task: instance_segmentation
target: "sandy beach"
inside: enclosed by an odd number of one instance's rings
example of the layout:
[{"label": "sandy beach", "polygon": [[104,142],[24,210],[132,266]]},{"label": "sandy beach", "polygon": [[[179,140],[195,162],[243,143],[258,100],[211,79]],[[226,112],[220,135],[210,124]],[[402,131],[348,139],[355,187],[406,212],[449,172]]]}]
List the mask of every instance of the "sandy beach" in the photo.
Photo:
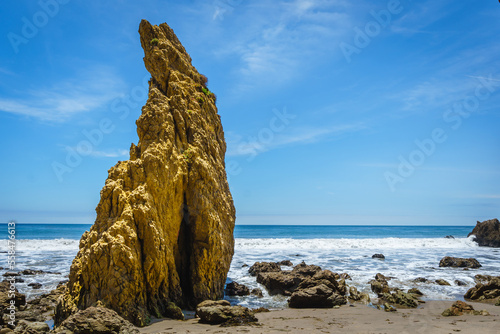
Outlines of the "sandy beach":
[{"label": "sandy beach", "polygon": [[225,327],[197,323],[199,319],[192,319],[184,321],[172,320],[162,320],[141,329],[140,333],[284,333],[361,333],[368,334],[397,333],[401,334],[410,333],[499,333],[500,307],[489,304],[477,303],[469,303],[477,310],[486,310],[491,314],[487,316],[477,315],[468,315],[449,317],[445,317],[440,314],[454,302],[452,301],[429,301],[417,309],[399,309],[395,312],[387,312],[359,304],[352,306],[346,305],[336,309],[286,309],[256,314],[260,324],[251,326]]}]

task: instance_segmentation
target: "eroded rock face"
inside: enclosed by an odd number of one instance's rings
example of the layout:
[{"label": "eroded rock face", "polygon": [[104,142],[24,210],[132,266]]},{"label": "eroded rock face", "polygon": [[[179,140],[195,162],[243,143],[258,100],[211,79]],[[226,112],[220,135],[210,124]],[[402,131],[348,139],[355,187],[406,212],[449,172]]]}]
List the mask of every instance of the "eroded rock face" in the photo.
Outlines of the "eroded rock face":
[{"label": "eroded rock face", "polygon": [[140,326],[147,324],[150,315],[167,316],[172,302],[184,308],[192,308],[205,299],[219,299],[223,297],[225,281],[234,250],[233,234],[235,211],[226,176],[224,159],[226,148],[222,126],[215,104],[215,96],[205,86],[207,81],[191,64],[191,58],[168,25],[153,26],[143,19],[139,30],[146,68],[151,74],[148,99],[137,122],[139,144],[131,146],[129,160],[119,162],[110,169],[97,209],[97,219],[91,229],[82,236],[79,252],[71,266],[67,293],[56,308],[56,324],[60,322],[79,309],[84,309],[98,304],[112,309],[125,318]]},{"label": "eroded rock face", "polygon": [[469,289],[464,296],[464,298],[474,300],[481,301],[490,299],[494,299],[500,296],[500,276],[496,277],[492,277],[486,282],[483,281],[476,284],[475,287]]},{"label": "eroded rock face", "polygon": [[500,247],[500,223],[498,219],[493,219],[482,222],[478,221],[476,226],[473,230],[468,236],[475,235],[475,240],[479,246],[496,247]]}]

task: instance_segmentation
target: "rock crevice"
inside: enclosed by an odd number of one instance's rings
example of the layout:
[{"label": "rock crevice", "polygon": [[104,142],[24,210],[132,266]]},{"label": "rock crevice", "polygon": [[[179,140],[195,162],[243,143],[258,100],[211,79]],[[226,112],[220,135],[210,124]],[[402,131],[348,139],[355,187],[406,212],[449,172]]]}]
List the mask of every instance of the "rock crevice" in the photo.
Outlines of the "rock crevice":
[{"label": "rock crevice", "polygon": [[222,299],[224,285],[234,250],[234,233],[235,211],[226,176],[224,159],[226,148],[221,122],[215,104],[215,96],[206,88],[206,78],[192,66],[190,57],[169,26],[165,23],[155,27],[143,19],[139,28],[141,43],[144,50],[144,63],[151,76],[148,99],[137,122],[138,144],[131,144],[129,160],[119,162],[110,169],[96,210],[97,218],[91,229],[82,236],[79,252],[72,263],[67,292],[59,302],[56,312],[56,323],[60,323],[70,315],[92,306],[106,306],[137,325],[146,325],[151,316],[169,316],[173,303],[183,308],[193,308],[204,299]]}]

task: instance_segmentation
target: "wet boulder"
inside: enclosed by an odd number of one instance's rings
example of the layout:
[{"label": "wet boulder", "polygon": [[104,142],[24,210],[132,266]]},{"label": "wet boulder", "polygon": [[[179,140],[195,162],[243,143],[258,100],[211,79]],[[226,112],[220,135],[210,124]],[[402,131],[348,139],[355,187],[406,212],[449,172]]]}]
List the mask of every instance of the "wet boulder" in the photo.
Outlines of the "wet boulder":
[{"label": "wet boulder", "polygon": [[232,282],[227,284],[225,290],[225,292],[227,296],[243,296],[250,295],[250,291],[248,287],[242,284],[241,284],[234,281]]},{"label": "wet boulder", "polygon": [[278,263],[272,262],[256,262],[250,267],[248,271],[251,276],[256,276],[260,273],[279,272],[281,271],[280,265]]},{"label": "wet boulder", "polygon": [[500,247],[500,223],[498,219],[492,219],[482,222],[478,221],[476,226],[468,236],[474,236],[476,241],[479,246],[494,247]]},{"label": "wet boulder", "polygon": [[452,257],[446,256],[440,260],[439,267],[446,267],[467,268],[480,268],[481,264],[474,258],[462,258]]},{"label": "wet boulder", "polygon": [[469,289],[464,296],[464,298],[474,300],[480,301],[487,300],[491,300],[500,297],[500,276],[496,277],[492,277],[489,281],[481,283],[477,283],[474,287]]}]

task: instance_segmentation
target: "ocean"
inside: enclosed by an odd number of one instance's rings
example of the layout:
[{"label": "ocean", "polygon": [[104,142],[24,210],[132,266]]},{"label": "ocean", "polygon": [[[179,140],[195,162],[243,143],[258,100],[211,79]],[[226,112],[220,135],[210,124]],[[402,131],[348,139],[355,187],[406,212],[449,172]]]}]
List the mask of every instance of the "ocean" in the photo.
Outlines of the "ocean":
[{"label": "ocean", "polygon": [[[225,297],[233,303],[250,307],[286,308],[286,297],[269,295],[248,273],[248,267],[258,261],[274,261],[289,260],[296,264],[304,261],[338,273],[347,273],[353,278],[346,283],[355,286],[361,291],[371,293],[369,281],[378,273],[394,277],[389,283],[391,287],[406,289],[417,286],[428,300],[453,300],[462,299],[465,292],[474,285],[475,274],[500,275],[500,249],[480,247],[467,235],[474,226],[287,226],[237,225],[235,229],[235,251],[227,282],[236,281],[252,288],[260,287],[264,293],[263,299],[254,296],[240,297]],[[31,298],[54,289],[60,281],[66,280],[72,260],[78,251],[79,240],[84,231],[89,229],[91,225],[59,224],[16,224],[16,270],[32,269],[43,270],[50,273],[32,276],[23,276],[24,281],[16,284],[18,290]],[[439,261],[443,256],[474,257],[482,264],[482,268],[467,270],[452,268],[439,268]],[[7,259],[8,235],[7,224],[1,224],[0,229],[0,262],[0,275],[7,271]],[[442,286],[432,283],[413,283],[414,278],[424,277],[430,280],[443,279],[449,282],[451,286]],[[374,253],[385,254],[385,260],[371,259]],[[42,283],[42,289],[32,289],[29,283]],[[457,285],[456,280],[464,282],[465,286]]]}]

